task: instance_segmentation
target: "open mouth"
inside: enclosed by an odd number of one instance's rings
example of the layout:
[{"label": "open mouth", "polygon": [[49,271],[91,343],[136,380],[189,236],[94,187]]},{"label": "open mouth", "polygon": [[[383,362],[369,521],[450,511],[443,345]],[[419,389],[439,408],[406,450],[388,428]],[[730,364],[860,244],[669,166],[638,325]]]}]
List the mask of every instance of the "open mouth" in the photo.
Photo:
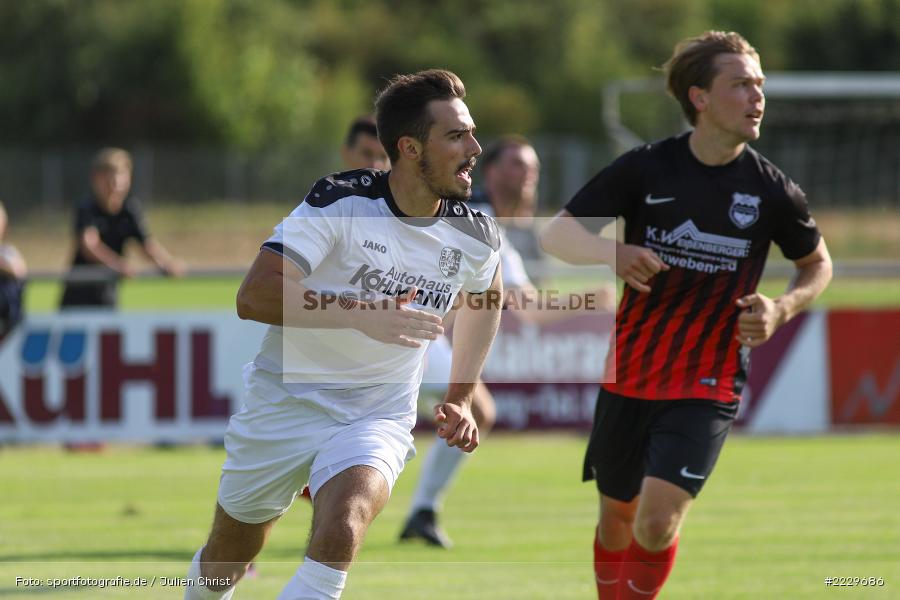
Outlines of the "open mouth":
[{"label": "open mouth", "polygon": [[763,114],[762,110],[755,110],[746,114],[746,117],[752,121],[757,124],[761,122]]},{"label": "open mouth", "polygon": [[467,185],[471,185],[472,182],[471,173],[475,165],[475,160],[470,160],[472,161],[468,161],[461,166],[456,173],[456,177],[462,181]]}]

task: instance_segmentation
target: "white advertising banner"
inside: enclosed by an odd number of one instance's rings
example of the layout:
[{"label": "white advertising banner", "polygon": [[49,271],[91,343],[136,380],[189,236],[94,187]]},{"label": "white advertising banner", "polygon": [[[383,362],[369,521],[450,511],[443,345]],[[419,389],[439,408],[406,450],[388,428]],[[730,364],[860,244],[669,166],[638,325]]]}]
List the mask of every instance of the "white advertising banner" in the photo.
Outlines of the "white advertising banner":
[{"label": "white advertising banner", "polygon": [[[0,442],[187,442],[223,437],[229,416],[242,404],[244,365],[253,360],[267,327],[239,319],[231,312],[164,312],[160,313],[75,311],[31,317],[0,343]],[[738,421],[750,433],[821,433],[829,430],[844,412],[832,407],[833,387],[852,400],[860,381],[872,380],[871,389],[885,390],[884,415],[862,415],[873,423],[897,423],[891,365],[900,364],[896,335],[886,335],[885,350],[860,356],[859,365],[877,365],[867,371],[834,354],[843,348],[860,354],[863,344],[852,340],[858,334],[860,320],[893,334],[900,324],[899,312],[843,311],[834,316],[816,310],[799,316],[776,333],[772,340],[752,352],[750,372]],[[590,428],[598,384],[612,326],[612,317],[574,317],[543,326],[525,325],[506,314],[483,373],[497,401],[499,429]],[[839,335],[842,344],[829,339]]]},{"label": "white advertising banner", "polygon": [[97,311],[67,311],[56,314],[29,318],[1,343],[0,350],[0,442],[181,441],[223,436],[228,416],[241,405],[243,365],[252,360],[265,332],[265,325],[241,321],[230,312],[121,313]]}]

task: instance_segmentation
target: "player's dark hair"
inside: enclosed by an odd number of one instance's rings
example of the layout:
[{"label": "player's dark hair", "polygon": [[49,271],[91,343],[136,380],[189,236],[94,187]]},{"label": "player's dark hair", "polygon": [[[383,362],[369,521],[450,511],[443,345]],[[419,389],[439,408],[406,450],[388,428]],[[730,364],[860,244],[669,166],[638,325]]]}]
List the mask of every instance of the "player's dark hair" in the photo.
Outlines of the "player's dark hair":
[{"label": "player's dark hair", "polygon": [[377,137],[377,130],[375,120],[369,115],[356,118],[351,124],[348,130],[345,140],[345,145],[352,148],[355,144],[357,139],[361,134]]},{"label": "player's dark hair", "polygon": [[516,134],[509,134],[501,137],[494,141],[487,147],[479,158],[479,163],[483,170],[489,167],[498,161],[506,150],[510,148],[533,147],[529,140],[523,136]]},{"label": "player's dark hair", "polygon": [[717,73],[716,57],[721,54],[747,54],[759,62],[758,54],[745,38],[736,32],[708,31],[699,36],[683,40],[677,44],[672,55],[662,67],[667,79],[667,90],[680,104],[685,116],[692,125],[696,124],[697,112],[689,96],[689,89],[694,86],[708,90]]},{"label": "player's dark hair", "polygon": [[433,123],[433,119],[427,107],[432,100],[447,100],[465,97],[465,88],[459,77],[450,71],[435,69],[431,69],[408,75],[396,75],[388,83],[387,87],[379,93],[375,103],[378,136],[392,162],[396,162],[399,158],[398,140],[404,136],[411,136],[423,143],[427,141],[429,131]]}]

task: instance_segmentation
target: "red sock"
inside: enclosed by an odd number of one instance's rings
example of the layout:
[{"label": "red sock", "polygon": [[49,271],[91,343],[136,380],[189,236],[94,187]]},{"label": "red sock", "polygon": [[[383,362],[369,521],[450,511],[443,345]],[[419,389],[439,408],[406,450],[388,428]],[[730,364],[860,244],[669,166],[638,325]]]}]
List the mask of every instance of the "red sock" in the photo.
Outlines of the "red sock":
[{"label": "red sock", "polygon": [[598,600],[616,600],[616,591],[623,562],[627,549],[614,552],[608,550],[600,544],[599,537],[595,532],[594,549],[594,567],[598,596]]},{"label": "red sock", "polygon": [[633,540],[626,553],[618,587],[618,600],[651,600],[657,596],[673,567],[678,543],[677,536],[672,544],[663,551],[656,553],[648,551]]}]

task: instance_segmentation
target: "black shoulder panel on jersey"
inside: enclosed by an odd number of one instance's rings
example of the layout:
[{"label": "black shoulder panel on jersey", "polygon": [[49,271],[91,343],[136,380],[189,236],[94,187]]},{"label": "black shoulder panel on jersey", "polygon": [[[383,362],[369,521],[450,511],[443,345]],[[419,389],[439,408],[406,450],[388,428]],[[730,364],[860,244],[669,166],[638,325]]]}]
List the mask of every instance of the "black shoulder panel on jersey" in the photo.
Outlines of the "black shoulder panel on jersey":
[{"label": "black shoulder panel on jersey", "polygon": [[748,145],[748,152],[755,162],[759,173],[763,180],[765,185],[778,197],[784,197],[787,193],[789,189],[796,186],[784,172],[767,158],[763,155]]},{"label": "black shoulder panel on jersey", "polygon": [[665,168],[678,154],[682,147],[688,144],[680,135],[667,138],[635,146],[614,161],[620,164],[625,163],[637,179],[639,174],[649,169]]},{"label": "black shoulder panel on jersey", "polygon": [[360,169],[331,174],[318,180],[307,195],[304,201],[313,206],[319,208],[323,208],[342,198],[350,196],[359,196],[374,199],[384,197],[387,180],[387,172],[371,169]]},{"label": "black shoulder panel on jersey", "polygon": [[682,134],[639,144],[624,153],[624,155],[632,154],[633,155],[643,156],[656,154],[662,152],[669,152],[673,147],[677,147],[681,144],[686,144],[686,136]]},{"label": "black shoulder panel on jersey", "polygon": [[489,246],[495,251],[500,248],[500,235],[498,226],[493,218],[477,210],[470,207],[464,202],[453,200],[445,200],[445,209],[440,218],[460,231]]}]

